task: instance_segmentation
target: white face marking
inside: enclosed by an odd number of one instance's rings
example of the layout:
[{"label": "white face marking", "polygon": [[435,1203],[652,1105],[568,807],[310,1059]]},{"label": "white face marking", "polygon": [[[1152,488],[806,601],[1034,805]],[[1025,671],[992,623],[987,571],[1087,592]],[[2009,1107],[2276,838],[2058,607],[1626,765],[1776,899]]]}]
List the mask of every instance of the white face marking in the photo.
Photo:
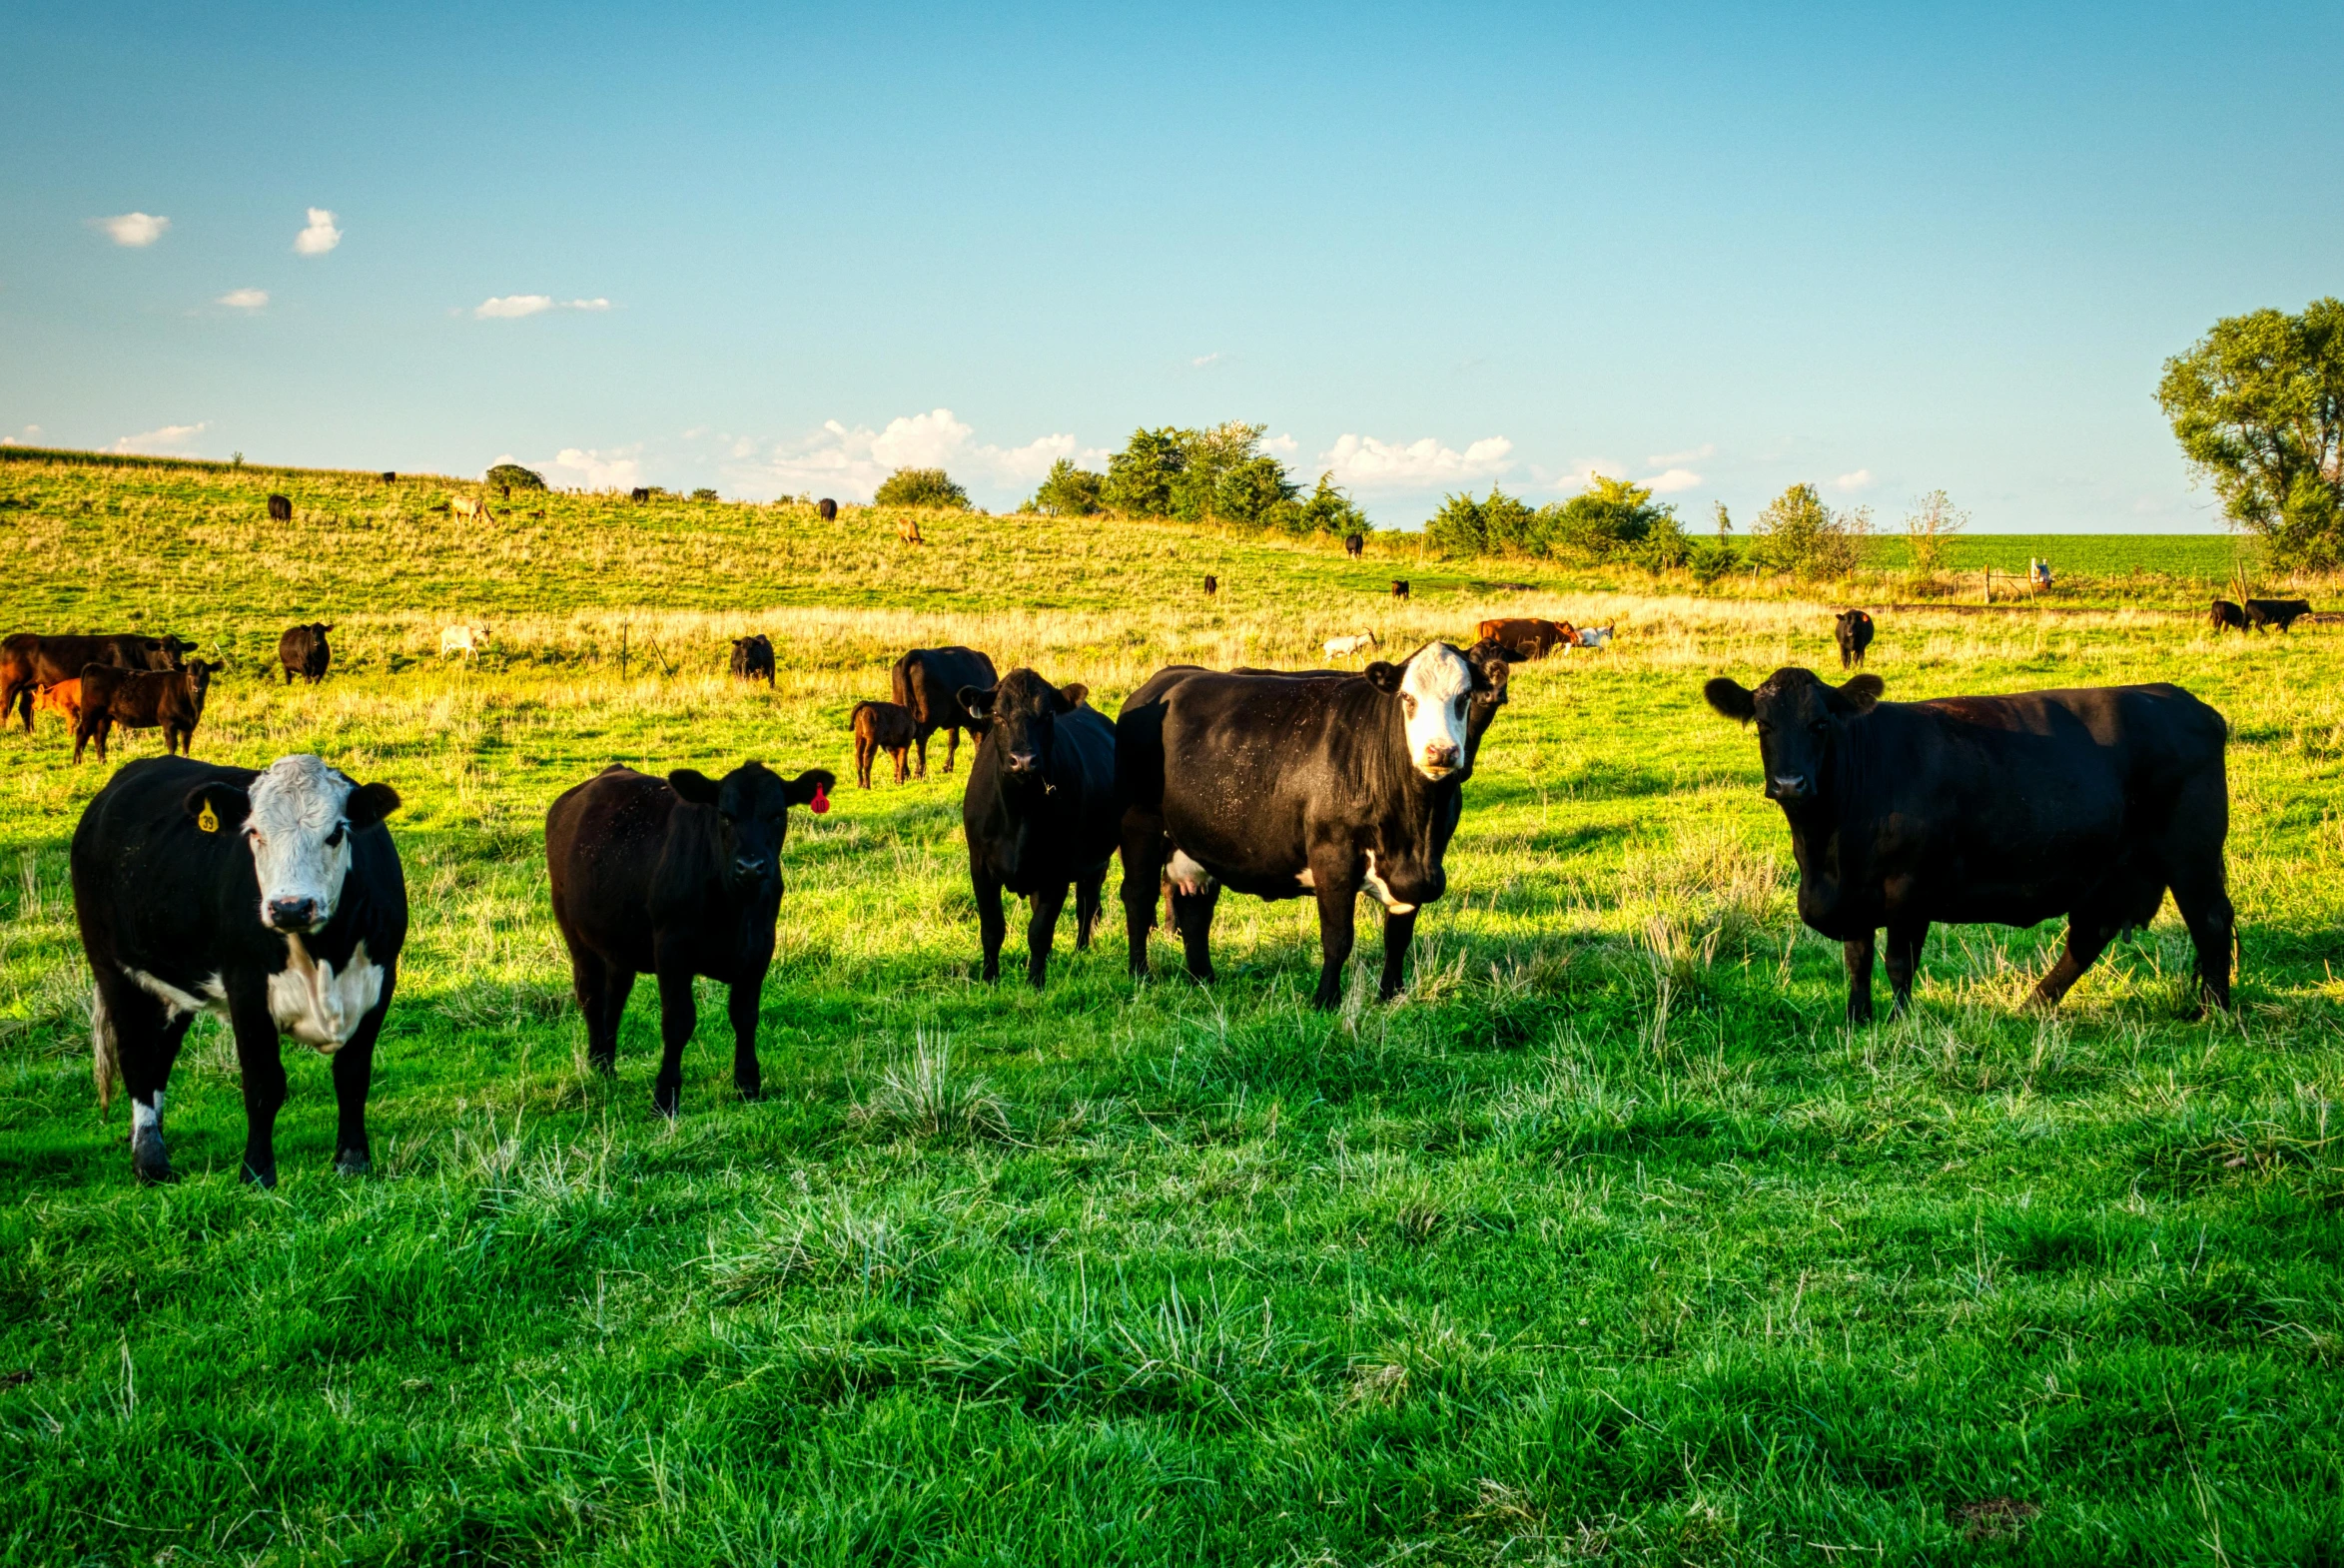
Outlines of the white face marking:
[{"label": "white face marking", "polygon": [[332,1057],[351,1037],[382,996],[383,970],[369,961],[364,941],[358,944],[346,969],[338,976],[331,964],[313,959],[299,935],[290,935],[288,968],[269,978],[268,996],[271,1013],[280,1030]]},{"label": "white face marking", "polygon": [[134,1098],[131,1104],[131,1142],[134,1149],[144,1135],[160,1138],[166,1097],[163,1091],[154,1092],[152,1106],[142,1105]]},{"label": "white face marking", "polygon": [[1466,716],[1472,685],[1472,669],[1460,653],[1438,642],[1427,645],[1408,660],[1403,672],[1400,695],[1409,761],[1422,776],[1436,781],[1463,766],[1466,738]]},{"label": "white face marking", "polygon": [[252,848],[259,885],[261,922],[275,930],[270,907],[280,900],[308,899],[313,904],[312,928],[326,924],[336,911],[351,862],[350,833],[343,816],[354,783],[313,755],[281,758],[255,779],[249,790],[250,810],[245,830]]},{"label": "white face marking", "polygon": [[1165,870],[1165,878],[1183,895],[1193,896],[1208,889],[1213,882],[1210,872],[1176,848]]},{"label": "white face marking", "polygon": [[1405,914],[1413,912],[1417,906],[1397,901],[1388,886],[1376,870],[1374,853],[1371,849],[1366,854],[1366,867],[1362,879],[1364,888],[1389,912],[1395,914]]}]

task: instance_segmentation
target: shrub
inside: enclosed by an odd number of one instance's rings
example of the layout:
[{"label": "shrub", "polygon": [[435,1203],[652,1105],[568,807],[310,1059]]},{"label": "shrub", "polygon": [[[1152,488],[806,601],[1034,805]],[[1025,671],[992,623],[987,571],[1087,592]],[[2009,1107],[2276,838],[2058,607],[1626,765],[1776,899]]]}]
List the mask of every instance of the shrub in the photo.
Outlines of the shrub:
[{"label": "shrub", "polygon": [[1063,457],[1057,460],[1029,503],[1031,510],[1054,516],[1085,516],[1098,512],[1102,507],[1106,476],[1095,471],[1080,468],[1069,459]]},{"label": "shrub", "polygon": [[1763,511],[1752,529],[1753,552],[1757,561],[1768,569],[1817,579],[1843,577],[1859,565],[1870,530],[1870,511],[1858,506],[1835,514],[1810,482],[1791,485]]},{"label": "shrub", "polygon": [[1102,499],[1117,510],[1133,516],[1164,516],[1172,513],[1172,485],[1187,464],[1183,437],[1189,433],[1171,426],[1155,430],[1136,429],[1125,448],[1111,456]]},{"label": "shrub", "polygon": [[691,499],[697,502],[712,502],[719,499],[718,491],[709,487],[698,487],[691,491]]},{"label": "shrub", "polygon": [[874,504],[882,506],[917,507],[964,510],[971,508],[966,489],[952,480],[944,469],[900,467],[881,482],[874,495]]},{"label": "shrub", "polygon": [[1714,583],[1737,568],[1740,563],[1738,552],[1725,538],[1705,539],[1691,545],[1688,552],[1687,563],[1696,581],[1706,586]]},{"label": "shrub", "polygon": [[484,475],[484,484],[510,490],[543,490],[547,488],[545,480],[538,472],[513,463],[499,463],[488,469]]},{"label": "shrub", "polygon": [[1543,541],[1547,553],[1597,562],[1634,558],[1664,521],[1675,541],[1661,552],[1675,557],[1666,564],[1682,563],[1684,548],[1681,531],[1676,527],[1673,507],[1653,504],[1652,491],[1629,480],[1594,474],[1588,488],[1560,505],[1546,508],[1541,512]]},{"label": "shrub", "polygon": [[1248,526],[1259,526],[1283,519],[1283,514],[1293,511],[1298,489],[1277,459],[1266,454],[1251,456],[1223,470],[1215,486],[1212,505],[1212,514]]},{"label": "shrub", "polygon": [[1951,538],[1965,528],[1969,515],[1955,508],[1945,490],[1939,489],[1916,499],[1905,520],[1911,567],[1916,576],[1931,576],[1945,564]]},{"label": "shrub", "polygon": [[1331,471],[1322,472],[1312,493],[1293,509],[1290,531],[1301,533],[1323,532],[1339,536],[1372,531],[1372,525],[1364,513],[1346,493],[1331,484]]},{"label": "shrub", "polygon": [[1448,554],[1480,554],[1536,550],[1543,541],[1542,513],[1493,485],[1488,498],[1476,501],[1469,493],[1445,496],[1442,508],[1426,526],[1430,541]]}]

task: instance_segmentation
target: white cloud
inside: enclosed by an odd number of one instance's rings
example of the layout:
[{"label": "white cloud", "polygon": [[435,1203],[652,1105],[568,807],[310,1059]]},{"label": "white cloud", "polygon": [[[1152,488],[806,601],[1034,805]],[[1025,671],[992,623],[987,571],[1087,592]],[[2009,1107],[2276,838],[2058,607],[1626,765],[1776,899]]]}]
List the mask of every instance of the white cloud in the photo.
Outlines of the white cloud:
[{"label": "white cloud", "polygon": [[1332,470],[1336,483],[1360,490],[1416,488],[1496,476],[1512,465],[1513,442],[1502,436],[1489,436],[1471,442],[1461,451],[1441,445],[1436,438],[1426,437],[1410,442],[1393,442],[1347,432],[1319,457],[1316,467]]},{"label": "white cloud", "polygon": [[1223,352],[1216,351],[1190,360],[1190,368],[1198,370],[1205,370],[1227,362],[1230,357]]},{"label": "white cloud", "polygon": [[516,319],[554,310],[569,310],[587,312],[604,312],[610,309],[610,302],[603,298],[558,301],[548,296],[531,294],[489,298],[471,312],[476,319]]},{"label": "white cloud", "polygon": [[209,421],[201,421],[191,424],[167,425],[153,430],[119,438],[108,450],[119,453],[162,454],[183,455],[189,452],[189,438],[205,429]]},{"label": "white cloud", "polygon": [[1832,480],[1832,488],[1845,493],[1859,491],[1872,487],[1875,482],[1875,477],[1869,468],[1860,468],[1852,472],[1841,474]]},{"label": "white cloud", "polygon": [[172,221],[167,217],[148,215],[141,211],[113,217],[91,220],[93,224],[105,231],[115,245],[127,248],[142,248],[153,245],[169,229]]},{"label": "white cloud", "polygon": [[1689,462],[1703,460],[1715,455],[1717,449],[1714,443],[1704,443],[1700,447],[1674,452],[1648,455],[1646,463],[1656,468],[1673,468]]},{"label": "white cloud", "polygon": [[1669,494],[1692,488],[1701,483],[1701,476],[1698,472],[1680,466],[1669,468],[1662,473],[1640,481],[1647,488],[1656,494]]},{"label": "white cloud", "polygon": [[27,445],[35,443],[42,433],[42,426],[35,424],[23,425],[21,436],[0,436],[0,445]]},{"label": "white cloud", "polygon": [[329,210],[312,207],[307,209],[308,225],[298,234],[293,249],[302,256],[322,256],[339,246],[344,232],[336,226],[336,215]]},{"label": "white cloud", "polygon": [[267,307],[271,298],[267,291],[255,288],[239,288],[231,291],[218,298],[215,303],[228,308],[250,312],[257,312]]},{"label": "white cloud", "polygon": [[1106,450],[1082,447],[1072,433],[1051,433],[1014,447],[977,442],[973,427],[942,406],[923,413],[893,418],[881,430],[830,420],[806,438],[772,444],[761,461],[742,463],[727,471],[742,493],[766,495],[812,491],[853,498],[869,496],[881,480],[898,467],[943,467],[963,483],[1004,496],[1029,490],[1061,456],[1095,467],[1105,465]]},{"label": "white cloud", "polygon": [[1264,437],[1258,442],[1263,450],[1289,462],[1298,453],[1299,443],[1290,433]]},{"label": "white cloud", "polygon": [[[639,444],[606,450],[564,447],[549,461],[535,461],[525,464],[541,472],[551,483],[563,487],[628,490],[643,484]],[[514,461],[509,455],[497,457],[496,462]]]}]

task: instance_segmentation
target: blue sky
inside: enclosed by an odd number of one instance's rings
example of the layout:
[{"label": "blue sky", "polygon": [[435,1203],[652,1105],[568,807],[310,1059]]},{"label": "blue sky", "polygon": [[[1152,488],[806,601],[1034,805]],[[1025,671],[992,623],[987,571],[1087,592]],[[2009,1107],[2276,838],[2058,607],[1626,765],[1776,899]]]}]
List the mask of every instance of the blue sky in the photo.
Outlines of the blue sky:
[{"label": "blue sky", "polygon": [[2344,8],[1551,8],[548,7],[473,8],[18,7],[0,61],[0,438],[334,465],[470,472],[507,455],[557,480],[861,496],[895,462],[944,462],[988,505],[1013,503],[1058,453],[1097,458],[1140,424],[1256,420],[1305,479],[1331,466],[1382,525],[1415,526],[1448,490],[1499,483],[1538,502],[1569,493],[1592,468],[1653,480],[1699,525],[1722,498],[1741,519],[1797,479],[1894,523],[1915,493],[1943,485],[1983,530],[2213,528],[2151,399],[2159,365],[2222,315],[2344,292]]}]

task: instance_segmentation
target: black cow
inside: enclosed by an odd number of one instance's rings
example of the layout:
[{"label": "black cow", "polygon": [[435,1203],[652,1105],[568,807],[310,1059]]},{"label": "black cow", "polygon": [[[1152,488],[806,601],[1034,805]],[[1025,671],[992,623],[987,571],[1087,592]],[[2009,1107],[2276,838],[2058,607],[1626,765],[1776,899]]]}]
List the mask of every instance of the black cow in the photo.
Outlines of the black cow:
[{"label": "black cow", "polygon": [[79,764],[88,741],[95,739],[100,763],[105,761],[111,727],[163,729],[168,753],[192,754],[192,736],[202,716],[211,676],[223,666],[196,659],[177,671],[131,671],[108,665],[87,665],[80,678],[80,712],[76,721],[74,763]]},{"label": "black cow", "polygon": [[396,472],[391,470],[386,470],[381,473],[381,481],[386,484],[391,484],[396,482],[397,476]]},{"label": "black cow", "polygon": [[819,519],[827,522],[836,520],[838,513],[838,504],[834,498],[824,497],[817,502],[816,508]]},{"label": "black cow", "polygon": [[2210,628],[2217,634],[2226,629],[2235,629],[2243,632],[2249,630],[2249,624],[2245,611],[2235,602],[2215,597],[2211,602],[2208,620]]},{"label": "black cow", "polygon": [[76,914],[94,981],[92,1014],[96,1077],[102,1108],[119,1080],[130,1091],[133,1170],[147,1181],[173,1179],[161,1131],[166,1085],[190,1024],[199,1011],[226,1017],[235,1037],[247,1118],[243,1176],[265,1187],[277,1181],[272,1132],[289,1087],[279,1040],[287,1034],[330,1057],[339,1113],[335,1164],[343,1173],[364,1173],[372,1162],[365,1115],[375,1043],[393,994],[408,912],[400,862],[383,819],[400,803],[389,784],[358,785],[314,756],[291,756],[260,772],[166,757],[128,763],[100,791],[81,817],[69,851]]},{"label": "black cow", "polygon": [[1837,615],[1835,633],[1843,668],[1861,668],[1865,661],[1866,651],[1874,639],[1875,629],[1872,617],[1865,610],[1852,608]]},{"label": "black cow", "polygon": [[309,623],[288,628],[280,637],[279,654],[286,685],[292,684],[298,675],[312,685],[321,681],[328,672],[332,656],[327,634],[331,629],[330,623]]},{"label": "black cow", "polygon": [[775,653],[769,638],[764,634],[753,634],[749,637],[733,639],[730,666],[731,676],[742,679],[764,679],[770,688],[774,685],[776,673]]},{"label": "black cow", "polygon": [[1717,713],[1757,725],[1768,795],[1783,806],[1800,872],[1798,907],[1807,926],[1844,944],[1851,1024],[1871,1021],[1875,932],[1886,926],[1894,1012],[1905,1010],[1931,922],[2032,925],[2063,914],[2069,922],[2064,953],[2035,987],[2034,1001],[2052,1008],[2113,938],[2153,919],[2169,887],[2194,944],[2202,997],[2227,1009],[2234,914],[2225,890],[2223,851],[2228,812],[2224,717],[2176,685],[2160,684],[1881,703],[1882,680],[1867,673],[1834,688],[1804,668],[1781,668],[1754,692],[1720,676],[1704,692]]},{"label": "black cow", "polygon": [[267,514],[271,521],[291,521],[293,516],[293,504],[290,498],[283,494],[272,494],[267,497]]},{"label": "black cow", "polygon": [[2295,620],[2311,613],[2309,601],[2302,599],[2268,599],[2250,598],[2245,601],[2244,612],[2248,624],[2257,630],[2273,625],[2283,633],[2287,632]]},{"label": "black cow", "polygon": [[779,864],[791,804],[825,812],[835,775],[817,768],[788,781],[754,761],[715,781],[693,769],[677,769],[662,780],[617,764],[559,796],[547,811],[546,842],[554,914],[570,953],[575,994],[586,1023],[589,1062],[604,1073],[614,1072],[619,1025],[637,974],[658,978],[663,1055],[653,1086],[653,1108],[671,1118],[679,1112],[681,1055],[697,1024],[692,978],[704,975],[728,985],[736,1089],[753,1100],[762,1088],[755,1043],[762,986],[773,952],[782,879]]},{"label": "black cow", "polygon": [[979,739],[963,803],[964,828],[983,947],[983,979],[995,982],[1006,931],[1003,890],[1030,900],[1028,980],[1041,989],[1058,921],[1072,884],[1077,895],[1077,950],[1087,950],[1098,917],[1104,880],[1119,839],[1114,726],[1085,703],[1087,688],[1079,683],[1058,689],[1032,669],[1019,668],[990,689],[964,688],[959,703],[977,719]]},{"label": "black cow", "polygon": [[52,635],[22,633],[9,636],[0,645],[0,723],[12,709],[21,715],[27,734],[32,730],[33,693],[79,678],[86,666],[95,663],[133,670],[171,670],[181,668],[184,654],[195,651],[196,645],[169,634],[161,637],[134,634]]},{"label": "black cow", "polygon": [[1364,536],[1360,533],[1354,532],[1345,536],[1343,543],[1347,556],[1357,558],[1363,554]]},{"label": "black cow", "polygon": [[964,646],[954,645],[943,648],[911,650],[898,659],[891,671],[893,700],[913,713],[918,777],[925,779],[926,749],[930,736],[940,729],[948,732],[948,749],[943,772],[952,773],[960,732],[965,729],[974,737],[982,731],[980,723],[962,707],[957,694],[965,687],[990,688],[999,680],[989,655]]},{"label": "black cow", "polygon": [[1177,666],[1157,673],[1124,703],[1116,729],[1125,907],[1133,975],[1148,974],[1146,941],[1161,881],[1169,871],[1174,915],[1191,977],[1210,981],[1209,927],[1221,885],[1269,900],[1316,895],[1323,961],[1314,1004],[1329,1009],[1339,1001],[1342,969],[1353,944],[1355,900],[1363,888],[1386,907],[1381,997],[1397,995],[1418,909],[1445,892],[1444,852],[1462,814],[1461,790],[1488,727],[1507,698],[1508,668],[1520,655],[1486,640],[1467,650],[1430,642],[1400,665],[1377,660],[1360,673],[1213,672]]},{"label": "black cow", "polygon": [[1396,599],[1407,599],[1411,598],[1409,581],[1405,579],[1394,579],[1391,584],[1391,595]]},{"label": "black cow", "polygon": [[1203,577],[1202,591],[1205,597],[1210,598],[1216,596],[1219,586],[1216,575],[1208,574]]},{"label": "black cow", "polygon": [[651,488],[638,486],[631,489],[629,496],[630,501],[638,504],[647,503],[651,498]]}]

